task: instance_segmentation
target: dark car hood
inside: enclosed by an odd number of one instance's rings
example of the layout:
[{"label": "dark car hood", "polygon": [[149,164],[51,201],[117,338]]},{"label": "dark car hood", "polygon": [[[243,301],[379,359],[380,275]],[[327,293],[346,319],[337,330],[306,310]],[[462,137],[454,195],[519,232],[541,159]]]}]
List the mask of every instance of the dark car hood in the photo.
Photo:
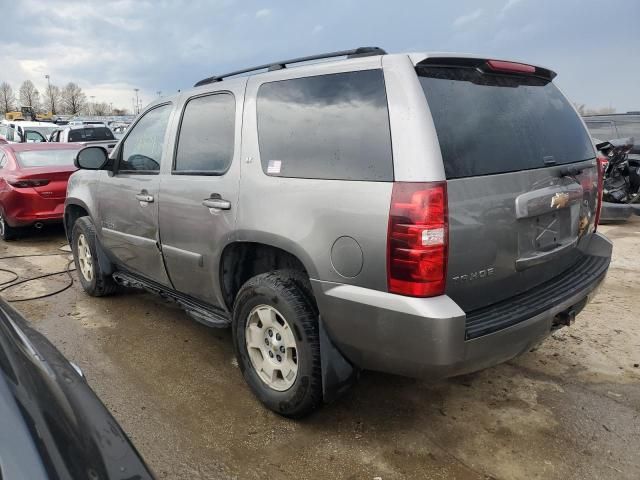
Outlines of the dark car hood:
[{"label": "dark car hood", "polygon": [[50,479],[99,479],[140,480],[153,478],[152,474],[120,427],[80,374],[46,338],[37,332],[11,307],[0,298],[0,478],[10,479],[27,478],[31,480]]}]

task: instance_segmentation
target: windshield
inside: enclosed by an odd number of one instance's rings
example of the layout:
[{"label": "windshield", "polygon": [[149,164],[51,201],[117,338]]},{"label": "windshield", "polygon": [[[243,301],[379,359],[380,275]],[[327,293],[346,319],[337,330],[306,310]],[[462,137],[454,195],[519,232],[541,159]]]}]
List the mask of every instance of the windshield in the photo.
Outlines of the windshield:
[{"label": "windshield", "polygon": [[74,158],[78,150],[74,149],[65,149],[63,150],[34,150],[30,151],[16,152],[18,163],[25,168],[36,167],[59,166],[74,166]]},{"label": "windshield", "polygon": [[442,154],[447,178],[458,178],[518,171],[587,160],[596,156],[588,134],[576,112],[553,83],[534,77],[521,77],[486,74],[472,68],[418,67],[420,81],[433,117]]}]

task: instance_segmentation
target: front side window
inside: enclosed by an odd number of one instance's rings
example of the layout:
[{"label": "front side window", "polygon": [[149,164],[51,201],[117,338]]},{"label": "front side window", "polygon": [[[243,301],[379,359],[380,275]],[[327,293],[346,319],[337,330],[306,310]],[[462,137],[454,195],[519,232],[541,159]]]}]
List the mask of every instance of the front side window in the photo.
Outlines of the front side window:
[{"label": "front side window", "polygon": [[229,168],[233,157],[234,147],[235,121],[235,101],[233,95],[225,93],[192,98],[186,105],[181,124],[175,161],[174,172],[184,174],[199,174],[221,175]]},{"label": "front side window", "polygon": [[268,175],[287,177],[348,180],[393,181],[393,168],[388,110],[383,74],[380,69],[299,78],[267,83],[260,86],[257,97],[257,112],[259,147],[263,170]]},{"label": "front side window", "polygon": [[167,127],[172,106],[168,104],[153,109],[148,112],[138,121],[124,141],[121,152],[119,171],[150,172],[159,172]]},{"label": "front side window", "polygon": [[44,136],[40,133],[34,130],[26,130],[24,131],[25,141],[27,143],[39,143],[46,142],[46,140]]}]

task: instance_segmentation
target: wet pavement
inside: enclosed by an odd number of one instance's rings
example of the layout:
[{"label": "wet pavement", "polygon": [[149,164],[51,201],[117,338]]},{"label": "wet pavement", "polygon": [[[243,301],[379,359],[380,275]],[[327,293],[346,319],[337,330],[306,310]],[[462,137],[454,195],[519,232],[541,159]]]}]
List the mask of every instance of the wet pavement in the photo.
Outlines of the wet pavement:
[{"label": "wet pavement", "polygon": [[[614,242],[614,257],[608,278],[595,300],[578,317],[575,325],[557,332],[534,351],[508,363],[471,375],[436,383],[366,372],[346,396],[302,422],[283,419],[262,408],[246,386],[235,361],[229,331],[209,329],[192,320],[178,308],[149,294],[132,291],[101,299],[87,297],[76,280],[71,288],[47,298],[13,304],[70,359],[82,368],[89,382],[131,438],[160,479],[240,478],[421,479],[582,479],[587,478],[640,479],[640,333],[637,311],[640,307],[640,220],[628,224],[600,227]],[[0,260],[0,267],[14,270],[22,279],[66,269],[68,255],[58,250],[65,242],[62,230],[53,228],[10,243],[0,242],[0,256],[57,253],[63,254]],[[70,281],[65,273],[6,290],[1,295],[13,300],[57,291]],[[14,276],[0,271],[0,284]]]}]

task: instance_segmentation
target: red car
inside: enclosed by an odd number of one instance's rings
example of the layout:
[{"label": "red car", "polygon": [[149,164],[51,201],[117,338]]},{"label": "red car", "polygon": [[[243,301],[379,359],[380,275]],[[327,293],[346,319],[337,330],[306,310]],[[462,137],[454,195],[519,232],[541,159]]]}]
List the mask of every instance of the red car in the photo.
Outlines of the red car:
[{"label": "red car", "polygon": [[32,143],[0,144],[0,236],[4,240],[15,239],[21,227],[34,226],[39,229],[46,223],[58,222],[62,221],[68,181],[69,176],[75,171],[74,157],[81,146],[70,144]]}]

